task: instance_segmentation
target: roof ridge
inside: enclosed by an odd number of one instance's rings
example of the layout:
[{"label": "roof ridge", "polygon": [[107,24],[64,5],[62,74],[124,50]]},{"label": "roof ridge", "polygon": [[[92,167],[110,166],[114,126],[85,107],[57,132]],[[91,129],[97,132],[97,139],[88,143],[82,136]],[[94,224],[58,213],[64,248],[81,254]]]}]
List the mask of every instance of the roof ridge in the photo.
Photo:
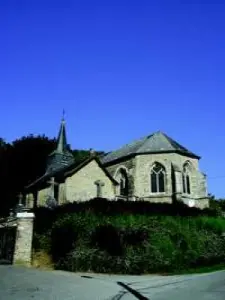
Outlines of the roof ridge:
[{"label": "roof ridge", "polygon": [[189,153],[190,152],[187,148],[183,146],[178,142],[166,134],[163,135],[169,140],[167,141],[174,143],[182,149],[186,149]]},{"label": "roof ridge", "polygon": [[127,157],[131,155],[134,155],[146,153],[159,153],[174,152],[193,157],[200,159],[200,157],[192,152],[162,131],[159,130],[133,141],[130,143],[123,146],[118,149],[107,154],[101,159],[104,164]]}]

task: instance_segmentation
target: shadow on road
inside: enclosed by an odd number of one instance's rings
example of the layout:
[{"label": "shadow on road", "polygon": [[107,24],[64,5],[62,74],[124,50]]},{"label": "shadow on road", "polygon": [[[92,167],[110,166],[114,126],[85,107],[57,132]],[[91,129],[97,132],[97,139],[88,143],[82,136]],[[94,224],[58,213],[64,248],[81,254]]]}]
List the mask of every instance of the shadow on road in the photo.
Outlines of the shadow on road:
[{"label": "shadow on road", "polygon": [[129,293],[133,295],[135,297],[140,300],[148,300],[150,299],[142,295],[136,290],[133,289],[126,284],[125,284],[122,282],[117,282],[117,284],[124,288],[127,291],[123,291],[125,290],[118,292],[120,293],[114,296],[107,300],[121,300],[123,296],[124,296]]}]

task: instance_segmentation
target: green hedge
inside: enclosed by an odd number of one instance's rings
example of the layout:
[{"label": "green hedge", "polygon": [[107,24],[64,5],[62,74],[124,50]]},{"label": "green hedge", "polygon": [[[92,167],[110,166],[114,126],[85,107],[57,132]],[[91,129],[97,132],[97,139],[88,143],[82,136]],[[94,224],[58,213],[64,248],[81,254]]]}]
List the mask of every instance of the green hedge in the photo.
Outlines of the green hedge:
[{"label": "green hedge", "polygon": [[[51,214],[48,209],[44,208],[40,208],[35,211],[38,215],[42,215],[44,222],[49,222],[53,216],[69,213],[88,212],[92,212],[98,215],[100,214],[107,215],[127,214],[128,213],[145,215],[149,215],[184,216],[198,216],[202,215],[209,216],[217,216],[221,214],[217,207],[212,205],[212,208],[208,208],[201,210],[197,208],[191,208],[181,202],[176,202],[172,205],[168,203],[151,203],[147,201],[125,201],[121,200],[115,201],[110,201],[106,199],[102,198],[94,198],[89,201],[83,202],[78,202],[70,203],[56,207]],[[48,220],[44,217],[47,213]],[[50,220],[49,218],[50,214],[51,215]]]},{"label": "green hedge", "polygon": [[201,212],[192,216],[180,216],[176,210],[176,215],[168,216],[164,213],[158,213],[154,215],[148,211],[144,213],[144,208],[139,209],[139,212],[133,212],[130,203],[122,203],[123,207],[128,209],[116,214],[116,209],[111,207],[109,203],[104,203],[105,207],[101,207],[100,211],[95,211],[92,206],[88,206],[87,202],[85,208],[77,209],[77,204],[72,212],[68,212],[68,207],[62,207],[52,211],[43,208],[36,211],[34,242],[34,249],[39,250],[44,250],[51,254],[56,268],[71,271],[86,271],[131,274],[180,271],[186,269],[213,265],[225,262],[225,239],[222,235],[225,230],[225,219],[220,217],[213,217]]}]

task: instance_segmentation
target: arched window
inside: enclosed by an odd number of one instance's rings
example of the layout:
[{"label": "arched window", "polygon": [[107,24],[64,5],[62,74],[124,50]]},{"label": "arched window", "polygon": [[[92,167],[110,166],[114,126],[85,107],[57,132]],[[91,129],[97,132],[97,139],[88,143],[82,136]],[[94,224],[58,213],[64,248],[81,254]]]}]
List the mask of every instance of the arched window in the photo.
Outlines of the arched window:
[{"label": "arched window", "polygon": [[156,193],[165,192],[165,169],[161,164],[157,163],[155,163],[152,168],[151,171],[151,191],[152,193]]},{"label": "arched window", "polygon": [[116,177],[119,183],[119,194],[122,196],[128,196],[129,189],[128,182],[128,178],[127,173],[125,169],[121,168],[117,173],[117,176]]},{"label": "arched window", "polygon": [[183,167],[183,172],[182,176],[183,184],[183,193],[187,194],[191,194],[190,179],[190,167],[189,163],[185,163]]}]

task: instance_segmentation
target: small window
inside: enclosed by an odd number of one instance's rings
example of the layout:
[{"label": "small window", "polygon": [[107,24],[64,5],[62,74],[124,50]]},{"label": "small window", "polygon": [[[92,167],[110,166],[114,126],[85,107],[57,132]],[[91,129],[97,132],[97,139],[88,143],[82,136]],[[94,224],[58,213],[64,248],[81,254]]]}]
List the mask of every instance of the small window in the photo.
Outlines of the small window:
[{"label": "small window", "polygon": [[151,170],[151,192],[154,193],[158,193],[165,192],[165,169],[161,164],[157,163],[155,163]]},{"label": "small window", "polygon": [[54,186],[54,198],[56,201],[57,203],[59,200],[59,186],[60,185],[56,184]]},{"label": "small window", "polygon": [[99,183],[97,186],[97,196],[98,198],[101,197],[101,187]]},{"label": "small window", "polygon": [[128,196],[128,177],[126,171],[123,169],[121,169],[120,172],[120,195],[124,196]]},{"label": "small window", "polygon": [[118,194],[121,196],[128,196],[129,194],[129,182],[127,173],[125,169],[121,167],[120,169],[116,171],[116,173],[115,177],[119,184],[118,189]]},{"label": "small window", "polygon": [[103,188],[105,184],[100,180],[98,180],[94,182],[96,186],[96,194],[97,198],[101,198],[103,193]]}]

